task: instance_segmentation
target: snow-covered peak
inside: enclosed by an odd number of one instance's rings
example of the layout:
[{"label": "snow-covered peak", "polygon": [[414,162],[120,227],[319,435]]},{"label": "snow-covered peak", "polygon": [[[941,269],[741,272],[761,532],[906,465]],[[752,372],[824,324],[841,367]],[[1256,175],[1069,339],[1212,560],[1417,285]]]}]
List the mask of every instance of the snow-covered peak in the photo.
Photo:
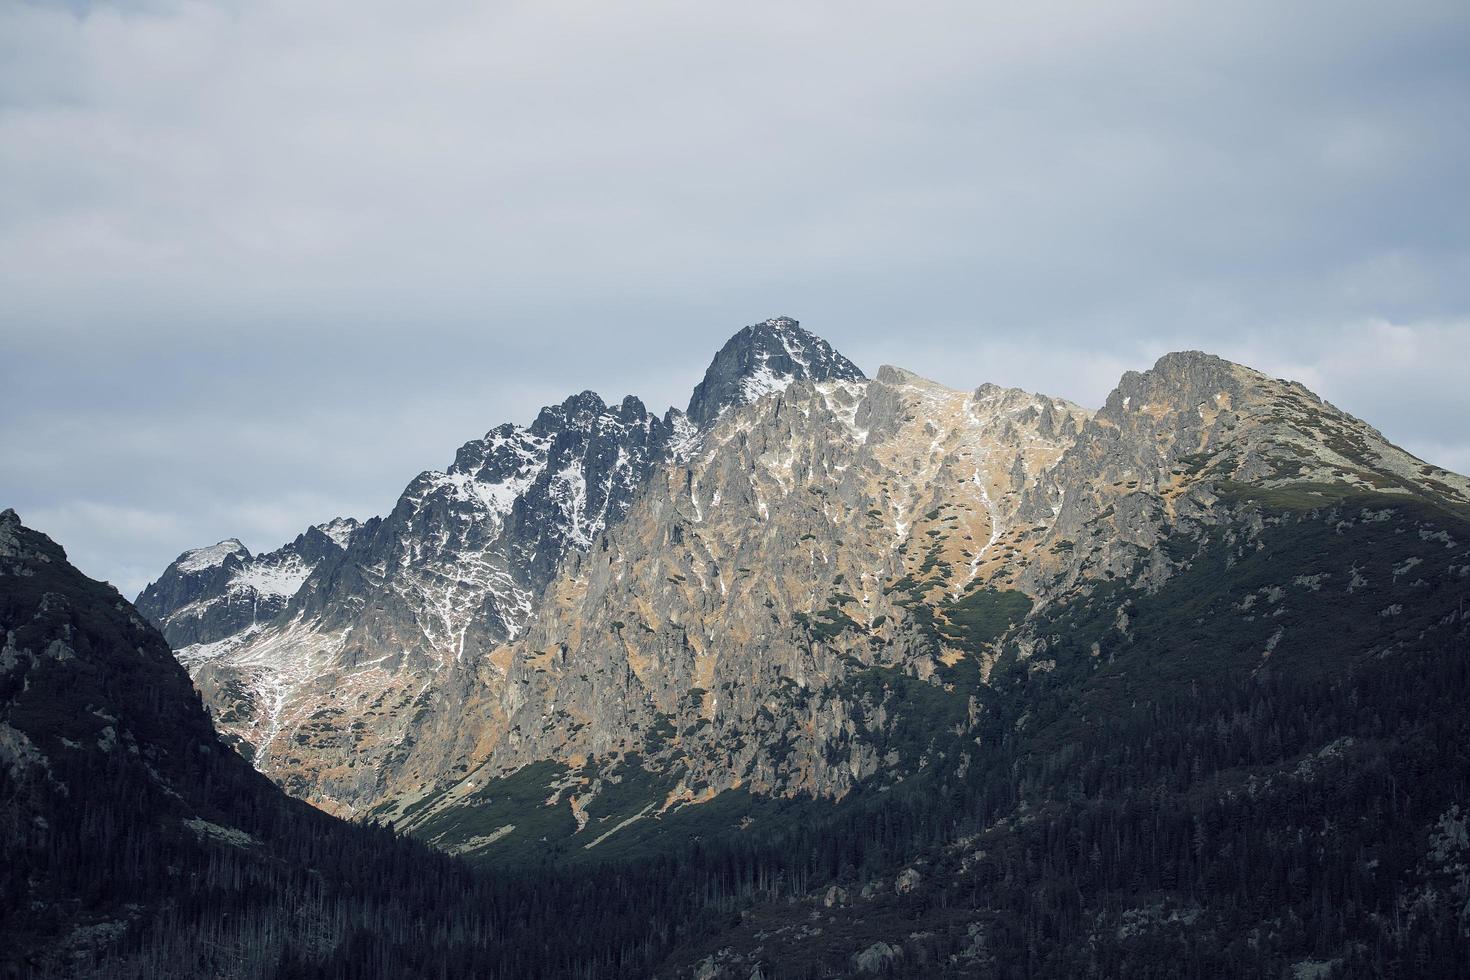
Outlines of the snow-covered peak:
[{"label": "snow-covered peak", "polygon": [[238,555],[246,559],[250,557],[249,551],[238,539],[230,538],[210,546],[185,552],[175,562],[176,568],[183,573],[196,573],[222,565],[232,555]]}]

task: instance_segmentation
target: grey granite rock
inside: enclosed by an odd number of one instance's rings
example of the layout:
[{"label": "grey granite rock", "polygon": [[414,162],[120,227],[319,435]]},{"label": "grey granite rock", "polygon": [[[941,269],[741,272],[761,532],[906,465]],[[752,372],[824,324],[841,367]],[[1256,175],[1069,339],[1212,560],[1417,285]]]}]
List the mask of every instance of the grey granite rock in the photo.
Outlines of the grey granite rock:
[{"label": "grey granite rock", "polygon": [[702,380],[695,388],[687,410],[688,418],[699,428],[707,428],[732,406],[748,404],[763,396],[783,389],[794,381],[862,380],[862,371],[820,338],[801,328],[795,319],[781,316],[744,328],[727,342],[716,355]]}]

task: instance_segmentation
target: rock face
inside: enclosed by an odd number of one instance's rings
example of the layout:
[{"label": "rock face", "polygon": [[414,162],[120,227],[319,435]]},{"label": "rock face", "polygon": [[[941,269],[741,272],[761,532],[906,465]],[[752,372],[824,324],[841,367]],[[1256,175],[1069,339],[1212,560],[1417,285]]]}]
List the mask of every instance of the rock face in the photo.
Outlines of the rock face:
[{"label": "rock face", "polygon": [[[493,653],[480,671],[483,697],[466,712],[489,720],[477,745],[462,745],[473,783],[542,759],[573,760],[584,769],[577,806],[599,817],[598,774],[635,755],[665,791],[653,814],[736,787],[762,794],[844,796],[859,779],[915,761],[880,750],[888,720],[846,683],[857,669],[903,666],[930,674],[948,655],[912,629],[894,583],[943,568],[928,590],[939,603],[982,587],[985,550],[1011,521],[1019,499],[1016,481],[1033,480],[1058,459],[1088,413],[1061,400],[990,386],[971,392],[952,390],[887,366],[874,381],[796,382],[718,420],[689,461],[660,469],[624,521],[587,554],[573,556],[549,590],[526,637]],[[429,806],[409,795],[399,804],[425,826],[460,798],[452,792]]]},{"label": "rock face", "polygon": [[[620,522],[654,470],[693,451],[701,432],[677,408],[655,417],[633,396],[612,407],[588,391],[540,412],[530,426],[505,424],[462,446],[447,470],[425,472],[409,484],[391,514],[346,529],[341,520],[311,529],[287,547],[255,558],[236,540],[183,555],[139,596],[140,607],[165,632],[214,710],[217,724],[257,765],[293,792],[339,813],[376,800],[405,780],[413,784],[444,763],[444,747],[419,731],[438,700],[465,696],[485,655],[523,632],[542,593],[568,555],[585,551],[608,528]],[[745,329],[727,344],[708,378],[708,397],[697,397],[690,407],[715,414],[793,382],[861,373],[793,320],[779,318]]]},{"label": "rock face", "polygon": [[[1129,373],[1097,414],[1054,397],[994,386],[955,391],[891,366],[871,379],[793,321],[780,317],[741,331],[717,354],[687,410],[654,417],[632,397],[611,408],[587,392],[545,410],[530,427],[503,426],[462,448],[451,468],[418,476],[389,516],[364,523],[336,556],[321,558],[273,619],[179,650],[222,729],[288,790],[337,811],[369,811],[444,847],[479,856],[561,845],[598,853],[733,792],[763,799],[832,799],[970,762],[940,753],[933,732],[963,732],[980,722],[995,668],[1050,671],[1064,635],[1057,616],[1119,586],[1155,593],[1209,547],[1258,541],[1263,520],[1249,502],[1272,493],[1296,506],[1323,506],[1345,494],[1372,493],[1454,509],[1470,504],[1470,481],[1420,462],[1303,388],[1197,352],[1167,355],[1146,373]],[[184,589],[179,566],[151,589],[159,622],[182,631],[190,604],[206,603],[253,558],[227,542],[206,584]],[[1128,600],[1106,613],[1118,636],[1128,636]]]},{"label": "rock face", "polygon": [[[384,804],[379,812],[442,844],[462,840],[459,818],[505,793],[504,776],[552,761],[535,801],[570,809],[566,830],[588,848],[605,847],[605,837],[734,790],[764,797],[842,798],[860,785],[901,781],[940,763],[940,757],[897,735],[908,728],[974,725],[978,702],[929,701],[898,681],[916,677],[933,691],[981,693],[996,662],[1008,647],[1046,670],[1052,613],[1117,582],[1152,591],[1170,580],[1216,530],[1248,540],[1257,521],[1225,499],[1243,487],[1254,493],[1369,490],[1458,508],[1470,500],[1468,481],[1413,459],[1366,426],[1295,386],[1203,354],[1165,356],[1150,372],[1128,375],[1096,416],[1062,400],[989,385],[965,393],[887,366],[871,381],[798,382],[718,418],[688,458],[659,469],[622,522],[587,552],[570,556],[524,636],[496,650],[482,664],[463,714],[480,720],[473,740],[444,731],[462,770]],[[627,803],[629,783],[646,786],[635,805]],[[1111,611],[1126,636],[1127,604]]]},{"label": "rock face", "polygon": [[274,551],[254,557],[238,539],[228,539],[210,547],[185,552],[137,597],[136,608],[164,632],[175,647],[212,643],[269,622],[280,613],[320,563],[337,561],[360,525],[350,518],[339,518],[325,524],[313,526],[290,543]]},{"label": "rock face", "polygon": [[[584,392],[543,410],[530,426],[504,425],[461,447],[448,469],[423,473],[408,485],[391,514],[363,524],[329,560],[294,566],[301,575],[268,618],[238,616],[239,630],[207,642],[182,629],[191,605],[157,616],[215,711],[217,723],[258,766],[292,791],[328,808],[350,813],[356,802],[381,793],[413,758],[418,724],[432,698],[455,691],[462,668],[523,630],[534,601],[568,550],[582,548],[623,514],[652,467],[665,459],[678,416],[655,417],[634,397],[608,407],[592,392]],[[144,594],[163,594],[179,572],[176,566]]]},{"label": "rock face", "polygon": [[466,640],[472,632],[485,643],[514,638],[528,621],[533,601],[569,550],[586,548],[594,536],[620,519],[652,467],[664,458],[674,425],[649,413],[635,397],[609,408],[591,391],[544,409],[529,427],[506,424],[461,447],[448,470],[425,472],[409,484],[391,514],[370,526],[346,557],[358,573],[312,583],[300,602],[305,611],[321,611],[328,626],[346,628],[345,649],[373,655],[389,636],[409,655],[428,663],[463,658]]},{"label": "rock face", "polygon": [[1024,495],[1022,516],[1047,532],[1014,541],[1019,553],[1012,563],[1022,588],[1045,596],[1097,578],[1140,576],[1156,585],[1170,574],[1169,558],[1156,547],[1169,536],[1195,536],[1225,518],[1218,506],[1223,492],[1238,488],[1337,488],[1435,499],[1454,507],[1470,501],[1470,480],[1419,460],[1388,442],[1376,429],[1325,402],[1303,387],[1197,351],[1164,355],[1149,372],[1128,372],[1058,465]]}]

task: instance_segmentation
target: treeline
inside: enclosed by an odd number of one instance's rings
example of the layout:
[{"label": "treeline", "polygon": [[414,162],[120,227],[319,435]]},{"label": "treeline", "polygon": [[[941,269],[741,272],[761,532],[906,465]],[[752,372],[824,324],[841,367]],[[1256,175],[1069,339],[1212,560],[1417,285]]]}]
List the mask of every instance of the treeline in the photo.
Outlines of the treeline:
[{"label": "treeline", "polygon": [[[1019,714],[1048,694],[995,698],[983,729],[982,762],[886,795],[855,800],[828,822],[803,824],[765,842],[748,840],[695,855],[684,868],[722,912],[748,901],[807,894],[835,882],[855,897],[863,883],[880,883],[883,897],[840,913],[828,932],[844,935],[842,916],[859,917],[846,945],[809,941],[771,946],[762,972],[771,979],[846,976],[856,943],[929,932],[919,952],[885,967],[890,976],[1099,977],[1282,977],[1304,962],[1331,966],[1333,977],[1461,977],[1470,961],[1470,848],[1457,848],[1453,806],[1470,814],[1470,646],[1462,633],[1428,649],[1368,661],[1329,685],[1276,670],[1194,685],[1086,730],[1086,737],[1037,753],[1037,737],[1016,729]],[[710,941],[684,943],[691,952],[754,938],[742,927],[708,914],[701,919]],[[920,867],[925,884],[902,897],[892,895],[893,875],[904,867]],[[968,747],[958,739],[946,754],[952,760]],[[791,912],[791,922],[802,922],[811,903]]]},{"label": "treeline", "polygon": [[[1462,976],[1470,949],[1464,878],[1451,866],[1470,852],[1434,859],[1437,823],[1470,796],[1470,649],[1462,635],[1430,649],[1369,661],[1328,686],[1280,671],[1201,684],[1144,705],[1044,754],[1001,705],[1026,699],[998,698],[982,734],[983,748],[960,738],[946,748],[951,760],[968,747],[984,761],[888,793],[864,793],[822,820],[757,831],[636,866],[571,871],[550,869],[480,882],[469,893],[487,914],[478,940],[467,931],[456,964],[442,964],[443,951],[359,933],[320,961],[299,952],[282,964],[282,977],[475,976],[601,977],[684,976],[698,953],[732,944],[757,947],[755,910],[802,924],[823,888],[838,883],[849,895],[828,933],[848,940],[768,942],[761,970],[769,980],[850,975],[850,953],[873,940],[927,933],[916,954],[887,965],[890,976],[1099,977],[1281,977],[1301,963],[1332,964],[1332,977]],[[924,882],[907,895],[893,895],[893,876],[908,866],[921,868]],[[867,883],[879,883],[881,896],[866,904],[857,896]]]}]

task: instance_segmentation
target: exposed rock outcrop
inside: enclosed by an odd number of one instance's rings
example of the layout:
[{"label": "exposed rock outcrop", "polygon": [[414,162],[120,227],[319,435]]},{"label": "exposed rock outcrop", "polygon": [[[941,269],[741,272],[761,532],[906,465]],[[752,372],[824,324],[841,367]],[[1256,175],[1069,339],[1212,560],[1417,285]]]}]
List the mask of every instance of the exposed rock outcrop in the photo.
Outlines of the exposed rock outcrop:
[{"label": "exposed rock outcrop", "polygon": [[[938,710],[923,688],[957,694],[929,724],[961,732],[977,723],[979,691],[1005,647],[1050,670],[1039,614],[1109,582],[1159,589],[1212,531],[1249,541],[1260,518],[1238,504],[1243,490],[1313,500],[1320,487],[1398,495],[1457,509],[1470,501],[1470,481],[1417,460],[1303,388],[1196,351],[1167,355],[1146,373],[1129,372],[1096,414],[1060,399],[991,385],[956,391],[887,365],[872,379],[791,320],[779,318],[742,330],[719,352],[685,412],[653,416],[633,397],[610,407],[588,391],[543,411],[529,427],[505,425],[464,446],[449,469],[420,474],[388,516],[351,531],[342,550],[316,528],[293,546],[326,543],[275,617],[179,650],[224,731],[289,790],[331,809],[372,812],[455,849],[534,846],[538,823],[505,806],[507,777],[535,804],[563,812],[559,827],[583,849],[734,789],[769,798],[842,798],[864,782],[886,785],[931,768],[969,765],[893,736],[917,715]],[[148,593],[159,619],[182,640],[226,630],[238,607],[221,598],[259,558],[232,542],[183,557]],[[1109,615],[1119,636],[1130,630],[1126,603]],[[473,833],[453,814],[485,810]],[[223,610],[188,619],[194,607]]]}]

